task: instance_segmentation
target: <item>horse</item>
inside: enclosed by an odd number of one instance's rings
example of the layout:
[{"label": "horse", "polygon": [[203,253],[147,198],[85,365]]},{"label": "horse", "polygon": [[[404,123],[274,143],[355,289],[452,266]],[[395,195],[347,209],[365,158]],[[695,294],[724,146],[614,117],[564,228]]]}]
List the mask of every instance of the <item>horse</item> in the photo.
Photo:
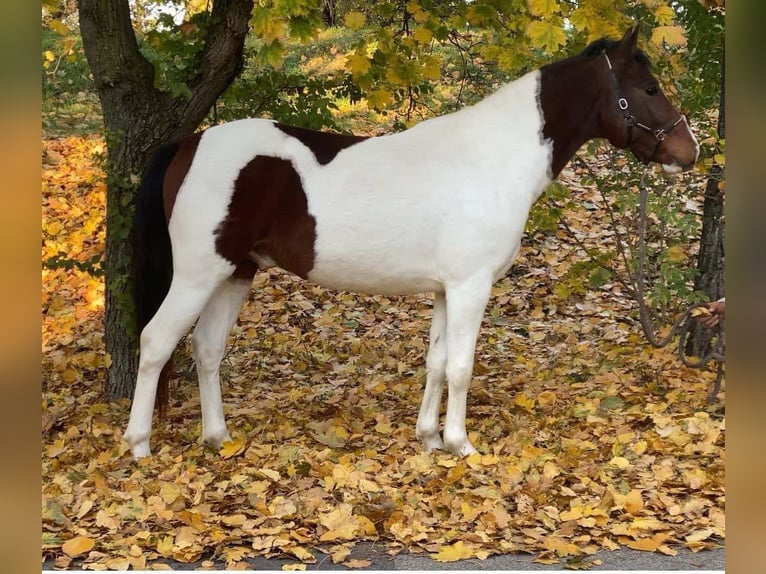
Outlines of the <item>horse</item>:
[{"label": "horse", "polygon": [[[178,342],[196,322],[191,342],[199,381],[203,442],[215,449],[229,438],[222,405],[219,370],[229,333],[237,319],[257,271],[275,266],[326,288],[390,296],[430,292],[434,294],[424,393],[414,430],[426,450],[443,449],[461,457],[475,452],[465,429],[466,405],[478,333],[493,283],[506,274],[517,255],[530,207],[586,141],[602,137],[618,148],[630,150],[640,161],[659,163],[667,173],[689,170],[698,159],[699,145],[686,120],[667,99],[652,74],[647,56],[637,46],[638,28],[632,28],[619,40],[603,38],[590,44],[580,54],[542,66],[503,86],[480,102],[453,113],[426,120],[403,132],[370,138],[308,130],[265,119],[243,119],[220,124],[161,147],[150,162],[137,195],[134,225],[134,292],[140,341],[139,369],[128,424],[123,437],[135,458],[148,457],[154,404],[165,405],[169,361]],[[448,393],[443,434],[439,432],[441,398],[446,381]]]}]

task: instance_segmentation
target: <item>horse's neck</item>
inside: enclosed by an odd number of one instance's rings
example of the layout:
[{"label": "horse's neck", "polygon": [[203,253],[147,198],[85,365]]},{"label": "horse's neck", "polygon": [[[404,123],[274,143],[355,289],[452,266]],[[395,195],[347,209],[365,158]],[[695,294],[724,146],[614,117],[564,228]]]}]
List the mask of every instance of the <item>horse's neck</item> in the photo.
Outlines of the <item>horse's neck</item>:
[{"label": "horse's neck", "polygon": [[551,168],[552,179],[556,177],[580,147],[589,140],[601,136],[599,121],[600,100],[604,96],[599,89],[597,60],[577,56],[548,65],[540,69],[540,91],[539,100],[544,123],[543,132],[544,139],[551,141],[553,145]]}]

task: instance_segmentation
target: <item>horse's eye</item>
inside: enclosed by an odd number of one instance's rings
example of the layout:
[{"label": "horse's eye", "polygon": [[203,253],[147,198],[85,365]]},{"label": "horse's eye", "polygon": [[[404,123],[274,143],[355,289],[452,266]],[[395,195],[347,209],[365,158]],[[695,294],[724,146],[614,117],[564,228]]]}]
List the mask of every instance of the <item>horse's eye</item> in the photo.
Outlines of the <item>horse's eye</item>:
[{"label": "horse's eye", "polygon": [[651,96],[653,96],[657,94],[658,92],[659,91],[657,86],[652,86],[646,89],[646,93]]}]

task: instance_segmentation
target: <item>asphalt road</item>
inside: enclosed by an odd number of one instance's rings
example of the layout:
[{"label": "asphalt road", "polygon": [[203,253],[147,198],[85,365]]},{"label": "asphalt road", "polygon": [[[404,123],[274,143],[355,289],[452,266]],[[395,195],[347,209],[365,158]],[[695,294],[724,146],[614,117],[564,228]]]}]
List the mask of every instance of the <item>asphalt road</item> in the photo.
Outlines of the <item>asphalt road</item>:
[{"label": "asphalt road", "polygon": [[[523,554],[509,554],[492,556],[484,560],[470,559],[449,563],[436,562],[426,555],[403,552],[395,556],[387,555],[385,546],[366,543],[356,545],[347,559],[368,560],[371,564],[356,572],[368,570],[414,570],[419,571],[442,570],[479,571],[492,570],[520,571],[564,571],[565,564],[547,565],[533,562],[534,556]],[[602,564],[593,564],[587,569],[594,571],[668,571],[723,572],[725,565],[725,552],[723,548],[694,553],[684,548],[677,548],[678,554],[674,556],[625,549],[598,552],[595,556],[588,557],[588,561],[600,560]],[[259,558],[248,559],[249,570],[266,571],[282,571],[283,565],[300,563],[296,558]],[[316,564],[306,564],[306,570],[353,570],[340,564],[333,564],[329,556],[315,551]],[[201,568],[201,563],[187,564],[167,562],[173,570],[195,570]],[[43,564],[43,572],[53,571],[53,562]],[[217,563],[212,568],[208,567],[203,569],[225,570],[225,564]],[[74,569],[82,566],[73,564]]]},{"label": "asphalt road", "polygon": [[[449,563],[436,562],[425,554],[412,554],[403,552],[395,556],[387,555],[384,547],[371,544],[357,544],[347,559],[369,560],[371,564],[364,570],[513,570],[559,571],[564,569],[564,564],[548,565],[533,562],[534,556],[525,554],[508,554],[491,556],[485,560],[470,559]],[[684,548],[678,548],[678,554],[674,556],[624,549],[599,552],[588,560],[602,560],[601,565],[592,565],[588,570],[659,570],[724,571],[725,553],[723,548],[694,553]],[[295,559],[275,559],[258,558],[249,560],[252,570],[281,570],[282,565],[297,563]],[[306,570],[351,570],[340,564],[333,564],[329,557],[316,552],[317,564],[306,564]]]}]

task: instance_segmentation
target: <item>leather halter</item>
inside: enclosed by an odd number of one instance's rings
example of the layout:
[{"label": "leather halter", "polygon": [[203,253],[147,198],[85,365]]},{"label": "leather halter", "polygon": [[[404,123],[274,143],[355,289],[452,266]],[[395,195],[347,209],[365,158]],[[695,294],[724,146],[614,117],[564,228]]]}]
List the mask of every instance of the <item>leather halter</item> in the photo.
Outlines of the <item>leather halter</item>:
[{"label": "leather halter", "polygon": [[684,116],[679,114],[679,116],[674,122],[663,128],[652,128],[638,121],[636,117],[630,112],[628,102],[621,90],[614,70],[608,55],[604,52],[604,56],[608,65],[615,88],[618,106],[622,112],[627,130],[627,148],[631,145],[633,138],[633,128],[637,127],[651,134],[657,142],[653,151],[648,160],[640,160],[647,165],[653,160],[660,146],[667,136],[684,120]]}]

